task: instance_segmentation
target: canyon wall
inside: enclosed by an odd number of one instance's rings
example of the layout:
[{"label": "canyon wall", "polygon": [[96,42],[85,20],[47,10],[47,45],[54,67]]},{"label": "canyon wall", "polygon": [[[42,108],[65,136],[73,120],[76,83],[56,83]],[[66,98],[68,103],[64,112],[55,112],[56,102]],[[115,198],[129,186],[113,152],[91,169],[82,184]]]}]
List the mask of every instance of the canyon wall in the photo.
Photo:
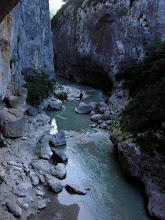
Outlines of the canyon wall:
[{"label": "canyon wall", "polygon": [[117,72],[125,70],[134,63],[139,61],[144,56],[144,47],[156,38],[160,38],[165,41],[165,22],[164,18],[165,10],[165,4],[164,0],[133,0],[107,0],[91,1],[85,0],[78,3],[70,3],[55,16],[52,21],[53,37],[53,43],[55,59],[55,65],[57,74],[75,81],[85,83],[108,90],[110,90],[115,83],[115,76]]},{"label": "canyon wall", "polygon": [[49,4],[48,0],[25,0],[19,2],[13,10],[5,18],[0,25],[0,100],[2,100],[10,95],[20,86],[24,83],[23,77],[21,73],[25,73],[30,68],[39,70],[40,69],[50,74],[53,79],[54,75],[53,53],[52,40],[52,36],[50,24],[49,8]]}]

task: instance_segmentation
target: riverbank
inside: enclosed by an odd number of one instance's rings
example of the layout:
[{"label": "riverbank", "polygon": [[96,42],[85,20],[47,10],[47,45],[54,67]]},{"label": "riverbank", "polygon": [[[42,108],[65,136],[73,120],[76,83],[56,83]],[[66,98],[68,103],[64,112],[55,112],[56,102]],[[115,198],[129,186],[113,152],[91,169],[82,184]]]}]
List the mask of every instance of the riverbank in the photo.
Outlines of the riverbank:
[{"label": "riverbank", "polygon": [[[6,146],[0,149],[0,175],[1,179],[0,190],[1,194],[0,201],[0,219],[15,219],[15,217],[19,217],[21,219],[41,219],[40,216],[44,219],[43,216],[46,211],[47,213],[45,219],[55,219],[65,219],[69,215],[71,220],[77,219],[79,208],[77,205],[69,206],[69,207],[59,204],[56,193],[49,191],[49,187],[45,178],[47,174],[51,175],[48,170],[48,167],[54,166],[47,160],[39,159],[37,152],[36,145],[41,139],[44,135],[49,134],[51,126],[50,123],[50,118],[45,113],[34,116],[30,116],[26,115],[26,124],[25,133],[23,137],[14,139],[6,138]],[[38,164],[39,168],[38,172],[34,167],[33,163]],[[57,182],[56,177],[53,181]],[[44,209],[44,212],[41,211]]]}]

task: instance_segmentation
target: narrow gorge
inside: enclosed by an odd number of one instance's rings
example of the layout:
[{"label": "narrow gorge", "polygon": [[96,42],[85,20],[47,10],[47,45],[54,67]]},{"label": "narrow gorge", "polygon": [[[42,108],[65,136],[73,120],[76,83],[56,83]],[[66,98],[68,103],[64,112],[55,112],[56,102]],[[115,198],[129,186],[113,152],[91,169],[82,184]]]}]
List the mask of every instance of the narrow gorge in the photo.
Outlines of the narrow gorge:
[{"label": "narrow gorge", "polygon": [[95,219],[147,219],[165,219],[165,99],[165,4],[164,0],[75,0],[61,1],[61,7],[56,13],[54,17],[50,20],[49,0],[2,0],[0,4],[0,219],[41,219],[45,220],[68,219],[74,220]]}]

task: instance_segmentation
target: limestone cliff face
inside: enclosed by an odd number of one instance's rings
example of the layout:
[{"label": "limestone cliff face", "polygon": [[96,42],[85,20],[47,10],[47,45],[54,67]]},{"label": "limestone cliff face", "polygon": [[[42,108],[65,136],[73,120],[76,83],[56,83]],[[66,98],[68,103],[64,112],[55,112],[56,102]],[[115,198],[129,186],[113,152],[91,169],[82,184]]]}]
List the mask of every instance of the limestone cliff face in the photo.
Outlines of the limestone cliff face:
[{"label": "limestone cliff face", "polygon": [[78,8],[73,4],[68,5],[62,12],[55,17],[52,23],[53,29],[53,40],[55,59],[55,65],[58,75],[78,81],[102,87],[110,90],[111,86],[115,84],[115,75],[118,71],[123,70],[129,67],[129,65],[141,59],[144,53],[144,49],[145,45],[153,41],[157,37],[163,40],[165,39],[165,22],[164,18],[165,10],[165,4],[164,0],[137,0],[133,1],[127,0],[117,0],[93,1],[84,0]]},{"label": "limestone cliff face", "polygon": [[49,5],[48,0],[23,0],[25,1],[20,1],[7,17],[4,19],[0,25],[0,101],[12,94],[17,88],[23,84],[23,78],[21,74],[22,73],[26,72],[28,68],[41,69],[53,76],[54,76],[53,52],[52,41],[52,35],[50,25],[49,9]]}]

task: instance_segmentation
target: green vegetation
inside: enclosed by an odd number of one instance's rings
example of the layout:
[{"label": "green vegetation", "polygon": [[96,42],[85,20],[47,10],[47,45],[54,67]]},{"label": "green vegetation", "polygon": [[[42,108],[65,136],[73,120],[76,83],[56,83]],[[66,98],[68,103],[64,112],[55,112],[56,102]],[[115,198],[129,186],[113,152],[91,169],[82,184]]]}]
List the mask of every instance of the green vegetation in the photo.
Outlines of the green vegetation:
[{"label": "green vegetation", "polygon": [[67,100],[67,93],[65,92],[60,92],[62,93],[54,94],[54,95],[56,98],[62,101]]},{"label": "green vegetation", "polygon": [[132,68],[125,72],[118,74],[117,79],[119,80],[124,79],[125,81],[124,85],[125,89],[129,89],[131,100],[120,115],[120,124],[121,130],[126,132],[130,132],[134,135],[136,135],[143,132],[144,133],[136,138],[136,142],[140,145],[141,149],[153,155],[155,149],[165,155],[165,141],[155,135],[157,131],[161,128],[162,123],[165,122],[165,41],[155,40],[153,43],[146,47],[146,54],[143,61],[133,66]]},{"label": "green vegetation", "polygon": [[121,118],[120,122],[121,122],[122,129],[126,131],[130,131],[135,133],[139,132],[143,132],[149,129],[158,130],[161,126],[161,125],[165,120],[165,71],[164,73],[165,67],[165,40],[163,43],[159,40],[155,40],[153,43],[146,48],[146,55],[141,63],[134,66],[129,70],[123,73],[118,74],[118,79],[125,79],[125,88],[129,89],[132,99],[121,114]]},{"label": "green vegetation", "polygon": [[29,90],[28,91],[27,103],[31,105],[36,107],[41,103],[43,99],[46,99],[49,95],[53,94],[54,86],[54,82],[50,81],[49,79],[49,75],[46,73],[42,71],[40,72],[35,71],[37,70],[31,70],[31,74],[27,76],[26,81],[25,87]]}]

